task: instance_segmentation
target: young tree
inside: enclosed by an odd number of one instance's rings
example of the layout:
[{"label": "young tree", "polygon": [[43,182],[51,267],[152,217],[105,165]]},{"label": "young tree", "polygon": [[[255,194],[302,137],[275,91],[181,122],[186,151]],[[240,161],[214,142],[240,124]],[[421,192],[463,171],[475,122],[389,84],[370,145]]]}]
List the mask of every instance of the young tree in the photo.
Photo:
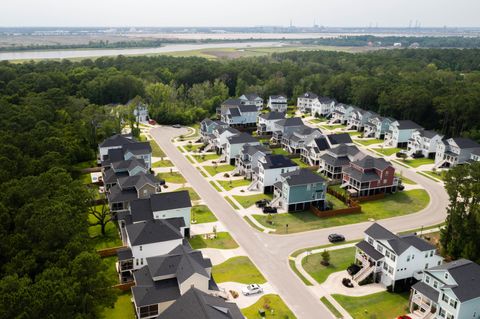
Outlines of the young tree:
[{"label": "young tree", "polygon": [[330,256],[329,252],[325,249],[321,254],[322,259],[321,264],[322,262],[322,265],[326,266],[330,265]]}]

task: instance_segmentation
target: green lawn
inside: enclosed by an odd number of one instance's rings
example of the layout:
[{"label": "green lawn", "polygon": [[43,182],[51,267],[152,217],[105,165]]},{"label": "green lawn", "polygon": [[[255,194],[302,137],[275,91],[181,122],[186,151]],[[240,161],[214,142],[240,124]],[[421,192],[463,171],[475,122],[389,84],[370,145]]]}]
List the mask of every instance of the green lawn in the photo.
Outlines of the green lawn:
[{"label": "green lawn", "polygon": [[175,191],[180,191],[187,190],[190,196],[190,199],[193,201],[199,200],[201,199],[197,192],[192,188],[190,187],[183,187],[185,188],[180,188]]},{"label": "green lawn", "polygon": [[341,314],[335,307],[326,297],[322,297],[320,300],[336,318],[342,318],[342,316]]},{"label": "green lawn", "polygon": [[219,173],[224,173],[233,171],[235,168],[235,166],[227,164],[228,165],[209,166],[203,166],[207,173],[213,176]]},{"label": "green lawn", "polygon": [[244,196],[235,195],[233,196],[239,203],[243,208],[248,208],[253,205],[254,205],[256,201],[258,201],[262,199],[267,199],[272,200],[272,195],[270,194],[258,194],[254,195]]},{"label": "green lawn", "polygon": [[280,147],[276,148],[272,148],[272,150],[271,148],[272,154],[279,155],[289,155],[289,153],[285,150]]},{"label": "green lawn", "polygon": [[395,318],[401,315],[408,313],[408,306],[409,292],[401,293],[381,292],[361,297],[352,297],[336,294],[332,295],[335,299],[352,317],[356,319],[389,318]]},{"label": "green lawn", "polygon": [[411,159],[401,160],[401,162],[410,166],[416,168],[422,165],[433,164],[434,164],[434,160],[429,158],[418,158],[416,159]]},{"label": "green lawn", "polygon": [[152,168],[163,167],[172,167],[174,166],[172,162],[169,160],[159,160],[161,161],[157,161],[152,164]]},{"label": "green lawn", "polygon": [[136,319],[133,304],[131,301],[132,296],[130,292],[128,293],[123,293],[119,295],[115,303],[113,308],[105,308],[100,318],[109,319],[113,319],[111,318],[120,319]]},{"label": "green lawn", "polygon": [[185,150],[186,149],[191,152],[199,152],[199,149],[204,145],[202,144],[192,144],[190,148],[187,146],[189,145],[185,146]]},{"label": "green lawn", "polygon": [[164,152],[163,151],[154,140],[150,140],[149,142],[151,146],[152,150],[152,156],[155,157],[164,157],[166,156]]},{"label": "green lawn", "polygon": [[183,147],[181,146],[177,146],[177,148],[181,153],[185,153],[185,151]]},{"label": "green lawn", "polygon": [[435,171],[437,172],[429,171],[422,171],[421,173],[425,174],[429,176],[433,177],[442,181],[444,180],[446,173],[446,171]]},{"label": "green lawn", "polygon": [[119,283],[119,279],[118,274],[116,270],[116,263],[118,259],[117,256],[113,256],[109,257],[106,257],[101,259],[102,263],[107,267],[107,271],[106,272],[107,276],[113,285]]},{"label": "green lawn", "polygon": [[[88,229],[89,235],[95,249],[100,249],[113,247],[122,246],[122,242],[119,236],[116,225],[112,222],[107,222],[105,229],[105,235],[101,236],[101,228],[99,225],[91,226]],[[95,223],[97,220],[92,214],[88,214],[89,223]],[[99,210],[101,209],[101,205],[97,205],[95,209]]]},{"label": "green lawn", "polygon": [[320,253],[313,254],[302,259],[302,264],[303,268],[320,284],[324,282],[330,274],[340,271],[346,270],[347,267],[351,265],[354,261],[355,252],[356,248],[354,246],[349,248],[329,251],[331,260],[330,261],[330,265],[326,267],[321,264],[322,258]]},{"label": "green lawn", "polygon": [[[205,239],[200,235],[196,235],[190,238],[189,242],[193,249],[209,248],[222,249],[231,249],[238,248],[238,245],[228,232],[218,232],[216,238],[212,239]],[[212,230],[213,233],[213,227]]]},{"label": "green lawn", "polygon": [[254,283],[261,284],[266,283],[265,279],[248,257],[244,256],[237,257],[233,257],[218,265],[213,266],[212,270],[212,274],[215,279],[217,283],[228,282],[236,282],[245,284],[249,284]]},{"label": "green lawn", "polygon": [[334,124],[336,125],[320,125],[321,128],[328,130],[333,130],[339,128],[346,128],[346,125],[338,124]]},{"label": "green lawn", "polygon": [[319,118],[315,118],[309,121],[312,122],[310,123],[317,124],[323,122],[328,121],[328,119],[323,117]]},{"label": "green lawn", "polygon": [[293,158],[292,161],[298,165],[298,166],[302,168],[306,168],[310,166],[302,161],[301,160],[300,158]]},{"label": "green lawn", "polygon": [[361,203],[362,209],[362,213],[333,217],[319,218],[309,211],[273,215],[273,225],[267,223],[267,215],[252,215],[256,220],[260,222],[263,226],[276,229],[276,234],[283,234],[287,233],[286,223],[288,226],[288,233],[300,232],[317,229],[363,222],[372,219],[378,220],[413,213],[425,208],[429,202],[429,197],[426,191],[421,189],[417,189],[388,195],[383,199],[374,201]]},{"label": "green lawn", "polygon": [[194,158],[199,162],[204,162],[210,160],[215,160],[220,158],[220,156],[219,154],[211,153],[212,154],[197,155],[193,155]]},{"label": "green lawn", "polygon": [[347,208],[347,205],[343,202],[337,198],[332,195],[327,193],[326,196],[328,202],[333,205],[333,208],[331,209],[335,210],[340,209]]},{"label": "green lawn", "polygon": [[396,174],[396,176],[400,178],[403,184],[414,185],[418,184],[413,181],[412,180],[400,175],[401,174]]},{"label": "green lawn", "polygon": [[253,319],[262,318],[257,311],[260,309],[265,309],[265,318],[292,319],[296,318],[290,310],[285,304],[279,295],[273,294],[269,294],[263,296],[254,304],[247,308],[241,310],[243,315],[248,319]]},{"label": "green lawn", "polygon": [[390,156],[402,150],[401,148],[373,148],[373,150],[377,151],[379,153],[384,155],[385,156]]},{"label": "green lawn", "polygon": [[84,183],[85,185],[90,184],[92,183],[91,174],[89,173],[84,173],[86,174],[81,174],[79,177],[79,179],[83,185]]},{"label": "green lawn", "polygon": [[160,173],[156,175],[156,177],[161,179],[165,180],[166,183],[183,184],[187,182],[181,173],[177,172],[166,172],[164,173]]},{"label": "green lawn", "polygon": [[196,224],[213,222],[217,221],[217,219],[213,213],[211,211],[206,205],[196,205],[198,206],[193,206],[191,210],[191,216],[193,221],[193,218],[196,222]]},{"label": "green lawn", "polygon": [[383,143],[384,141],[380,139],[356,139],[355,141],[365,146],[370,146],[370,145]]},{"label": "green lawn", "polygon": [[214,181],[211,181],[209,182],[215,189],[216,190],[219,192],[221,192],[221,190]]},{"label": "green lawn", "polygon": [[239,208],[229,197],[225,196],[224,199],[236,210],[240,209]]},{"label": "green lawn", "polygon": [[363,133],[359,132],[353,131],[355,132],[348,132],[349,135],[353,137],[356,137],[361,135]]},{"label": "green lawn", "polygon": [[235,180],[228,181],[220,180],[218,182],[224,189],[228,191],[234,188],[239,187],[251,185],[252,181],[243,179],[237,179]]}]

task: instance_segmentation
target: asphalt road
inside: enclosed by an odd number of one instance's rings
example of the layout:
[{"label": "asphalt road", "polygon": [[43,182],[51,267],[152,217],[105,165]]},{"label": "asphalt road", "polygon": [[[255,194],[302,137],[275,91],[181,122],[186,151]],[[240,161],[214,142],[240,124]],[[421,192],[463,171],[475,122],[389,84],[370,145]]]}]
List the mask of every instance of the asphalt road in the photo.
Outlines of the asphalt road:
[{"label": "asphalt road", "polygon": [[[344,234],[347,240],[359,239],[363,237],[363,232],[372,222],[367,222],[286,235],[278,235],[261,233],[248,225],[200,173],[183,155],[170,140],[182,134],[187,134],[187,129],[183,128],[179,129],[168,127],[159,127],[151,130],[151,135],[170,159],[218,218],[227,228],[232,236],[244,249],[252,261],[281,296],[285,302],[298,318],[303,319],[334,318],[322,304],[305,286],[289,267],[288,256],[298,249],[328,244],[327,235],[334,232]],[[445,220],[448,197],[442,185],[405,168],[397,167],[401,169],[404,176],[416,182],[427,190],[430,196],[430,203],[425,209],[417,213],[383,220],[380,223],[394,232],[398,232],[441,223]]]}]

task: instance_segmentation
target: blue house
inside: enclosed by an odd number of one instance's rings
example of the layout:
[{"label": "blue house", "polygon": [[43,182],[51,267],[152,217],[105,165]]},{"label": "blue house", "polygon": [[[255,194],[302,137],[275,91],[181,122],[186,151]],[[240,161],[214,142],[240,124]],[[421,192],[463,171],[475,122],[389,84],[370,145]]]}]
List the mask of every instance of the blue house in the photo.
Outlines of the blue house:
[{"label": "blue house", "polygon": [[316,207],[322,210],[325,208],[325,201],[327,186],[326,180],[324,178],[308,169],[301,169],[281,174],[280,176],[280,180],[274,184],[274,198],[271,204],[272,206],[277,205],[288,212],[307,210],[312,206]]}]

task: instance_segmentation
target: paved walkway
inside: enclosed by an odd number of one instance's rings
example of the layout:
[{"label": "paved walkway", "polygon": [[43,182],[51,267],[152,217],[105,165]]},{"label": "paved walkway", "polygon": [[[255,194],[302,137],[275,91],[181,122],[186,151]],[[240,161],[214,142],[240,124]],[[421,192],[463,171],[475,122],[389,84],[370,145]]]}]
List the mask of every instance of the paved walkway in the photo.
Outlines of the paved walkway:
[{"label": "paved walkway", "polygon": [[191,224],[190,231],[192,236],[194,235],[209,234],[213,232],[213,227],[216,227],[216,231],[219,232],[226,232],[227,230],[225,226],[220,221],[216,221],[216,222],[207,223],[195,224]]},{"label": "paved walkway", "polygon": [[231,290],[236,291],[239,295],[235,300],[230,294],[230,301],[234,301],[240,309],[245,308],[250,306],[254,304],[263,296],[267,294],[276,294],[275,289],[268,283],[263,284],[259,285],[263,288],[263,293],[258,294],[254,295],[244,296],[240,291],[247,285],[243,284],[234,282],[225,282],[217,285],[222,289],[224,289],[228,292]]},{"label": "paved walkway", "polygon": [[213,265],[217,265],[222,263],[231,258],[239,256],[246,256],[246,254],[244,250],[240,247],[239,248],[231,249],[219,249],[207,248],[199,249],[202,251],[203,255],[211,259],[211,261]]}]

